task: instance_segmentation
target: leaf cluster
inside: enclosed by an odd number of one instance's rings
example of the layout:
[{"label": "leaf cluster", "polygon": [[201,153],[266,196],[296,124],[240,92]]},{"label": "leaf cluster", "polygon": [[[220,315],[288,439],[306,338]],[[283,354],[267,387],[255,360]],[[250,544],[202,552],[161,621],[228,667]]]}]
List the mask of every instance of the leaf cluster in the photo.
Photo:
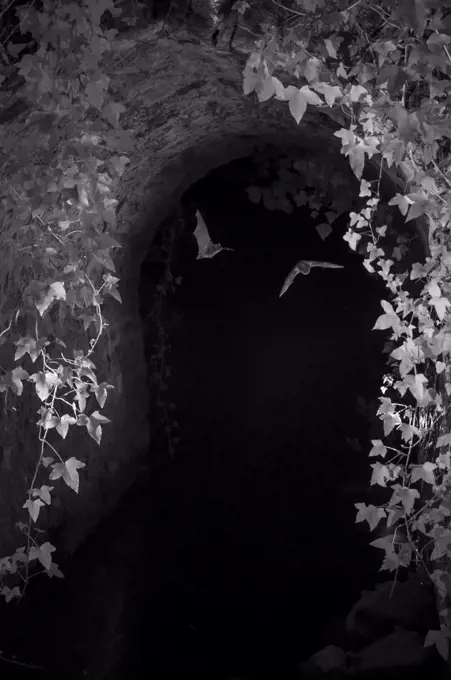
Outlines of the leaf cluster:
[{"label": "leaf cluster", "polygon": [[[357,503],[357,522],[366,521],[372,531],[385,524],[385,531],[371,544],[385,551],[382,570],[396,571],[416,564],[425,571],[436,589],[441,628],[429,634],[424,644],[435,644],[441,656],[449,659],[449,639],[451,635],[451,438],[449,427],[451,384],[451,338],[450,235],[451,164],[449,159],[451,70],[451,26],[448,9],[434,0],[374,3],[363,0],[347,6],[343,2],[333,6],[314,0],[298,0],[299,9],[308,16],[282,37],[268,36],[258,42],[244,69],[244,94],[256,93],[260,103],[273,98],[287,103],[290,113],[298,124],[309,107],[340,110],[345,124],[334,134],[341,141],[341,151],[360,184],[359,196],[366,205],[349,213],[349,226],[344,238],[352,249],[362,252],[366,269],[384,279],[389,298],[381,301],[382,311],[373,329],[390,333],[389,372],[385,375],[377,415],[382,422],[386,441],[373,439],[371,453],[371,485],[391,489],[388,501],[381,506]],[[381,200],[380,181],[384,170],[400,169],[406,182],[388,201],[387,206],[396,207],[407,222],[420,219],[427,221],[429,242],[426,261],[408,266],[400,275],[394,263],[408,254],[408,243],[399,233],[396,248],[390,251],[384,241],[390,226],[377,220]],[[251,187],[248,194],[253,201],[263,200],[268,207],[284,209],[287,192],[296,198],[298,187],[291,191],[291,179],[285,174],[281,181],[283,189],[276,201],[266,188]],[[377,161],[380,169],[379,179],[369,181],[362,176],[368,161]],[[420,284],[413,294],[409,282]]]}]

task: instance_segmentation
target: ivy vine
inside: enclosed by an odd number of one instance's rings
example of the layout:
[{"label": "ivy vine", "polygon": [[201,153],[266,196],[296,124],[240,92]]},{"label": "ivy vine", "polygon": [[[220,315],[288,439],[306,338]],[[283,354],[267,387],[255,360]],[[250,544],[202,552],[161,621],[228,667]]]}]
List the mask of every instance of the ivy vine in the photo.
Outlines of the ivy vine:
[{"label": "ivy vine", "polygon": [[[292,116],[299,125],[309,105],[320,109],[339,107],[350,123],[334,134],[341,140],[341,150],[360,184],[359,197],[366,201],[362,210],[350,212],[349,226],[344,237],[351,249],[363,252],[365,269],[382,277],[388,290],[388,299],[381,301],[382,311],[373,328],[390,332],[389,372],[384,376],[377,416],[382,420],[385,438],[396,433],[397,443],[372,439],[370,484],[391,489],[389,500],[381,506],[357,502],[357,522],[367,521],[372,531],[385,521],[387,531],[371,543],[385,552],[381,570],[396,571],[416,563],[422,568],[436,588],[440,628],[427,634],[425,646],[435,644],[440,654],[449,660],[451,609],[451,445],[449,397],[451,393],[450,271],[451,259],[448,246],[450,230],[450,184],[445,167],[447,141],[451,134],[448,94],[451,85],[450,26],[438,3],[383,3],[380,10],[369,2],[358,2],[338,12],[339,2],[330,9],[355,37],[355,52],[360,58],[351,69],[345,65],[337,33],[312,42],[307,24],[324,19],[329,10],[319,1],[300,2],[308,18],[303,26],[284,39],[261,40],[249,58],[244,71],[244,94],[256,93],[260,103],[273,98],[287,103]],[[387,205],[398,207],[406,222],[425,216],[429,226],[429,253],[424,263],[417,263],[401,274],[394,272],[395,259],[401,259],[409,247],[400,235],[395,250],[387,253],[383,240],[389,226],[377,220],[377,209],[381,200],[380,183],[384,165],[411,170],[405,193],[396,192]],[[368,11],[379,12],[384,19],[384,31],[374,43],[364,30]],[[283,190],[275,200],[272,191],[249,188],[250,200],[265,200],[268,207],[286,209]],[[363,178],[366,158],[378,157],[381,172],[378,180],[368,181]],[[427,95],[413,102],[410,84],[421,83]],[[421,282],[420,293],[412,296],[406,289],[406,280]],[[288,73],[297,84],[284,85],[276,73]],[[281,180],[287,190],[292,177],[284,176]],[[330,224],[321,236],[330,234]],[[335,68],[330,68],[330,59],[336,62]]]}]

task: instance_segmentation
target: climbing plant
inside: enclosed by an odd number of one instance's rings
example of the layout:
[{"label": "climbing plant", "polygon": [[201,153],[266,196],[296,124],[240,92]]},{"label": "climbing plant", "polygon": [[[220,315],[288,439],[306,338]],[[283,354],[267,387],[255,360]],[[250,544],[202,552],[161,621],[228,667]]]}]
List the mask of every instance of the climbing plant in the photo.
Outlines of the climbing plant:
[{"label": "climbing plant", "polygon": [[[23,506],[29,518],[16,524],[25,535],[25,545],[0,560],[1,593],[7,601],[22,596],[37,564],[50,576],[63,577],[52,557],[55,547],[48,541],[40,542],[37,524],[42,509],[51,504],[54,485],[63,482],[77,493],[79,488],[79,472],[86,464],[75,457],[64,459],[59,451],[58,438],[64,440],[72,424],[83,428],[100,446],[103,425],[111,421],[101,413],[112,385],[98,379],[92,357],[108,326],[101,307],[108,295],[121,302],[111,251],[121,245],[114,234],[116,215],[116,189],[128,160],[120,151],[132,148],[131,134],[119,129],[118,118],[124,107],[108,95],[108,79],[98,66],[102,56],[110,47],[111,34],[100,29],[99,20],[105,9],[114,5],[109,1],[84,3],[44,2],[41,13],[32,5],[22,14],[21,33],[30,33],[40,46],[36,54],[21,57],[17,75],[23,79],[25,94],[35,105],[24,129],[20,114],[27,113],[26,106],[2,134],[0,157],[0,220],[2,224],[2,242],[0,292],[0,339],[2,358],[0,390],[4,397],[3,437],[20,424],[6,417],[8,407],[16,412],[16,398],[23,398],[25,385],[32,387],[38,404],[35,464]],[[6,42],[2,53],[17,58],[22,46]],[[0,75],[0,84],[8,85],[8,76]]]},{"label": "climbing plant", "polygon": [[[244,95],[256,93],[260,103],[273,98],[286,103],[294,120],[299,124],[308,106],[339,110],[344,125],[334,133],[360,185],[359,198],[365,202],[361,209],[351,211],[349,225],[344,238],[354,251],[359,247],[367,270],[382,278],[388,290],[387,299],[381,301],[382,311],[373,328],[390,332],[389,370],[383,379],[378,416],[382,420],[385,439],[372,440],[370,484],[389,488],[391,495],[384,505],[357,503],[357,522],[367,521],[372,531],[384,522],[387,530],[371,544],[385,551],[381,570],[397,571],[416,562],[436,588],[441,629],[427,634],[425,645],[435,644],[440,654],[449,660],[449,641],[451,634],[451,442],[449,401],[451,393],[450,175],[449,142],[451,135],[450,113],[451,71],[451,18],[446,3],[403,0],[375,4],[367,1],[326,3],[316,0],[298,0],[301,18],[287,36],[259,40],[244,69]],[[404,188],[391,197],[387,206],[396,206],[407,222],[422,217],[428,224],[428,252],[424,262],[418,262],[398,273],[393,265],[407,252],[406,238],[399,234],[395,248],[389,249],[384,242],[389,225],[380,219],[382,169],[400,167],[407,176]],[[292,173],[283,173],[276,187],[249,187],[249,197],[256,202],[262,198],[267,207],[291,210],[286,197],[293,185]],[[380,175],[375,181],[363,178],[367,161],[375,156],[380,163]]]},{"label": "climbing plant", "polygon": [[295,208],[308,206],[314,220],[320,215],[323,220],[316,227],[319,235],[324,241],[332,230],[331,224],[342,214],[348,211],[352,204],[353,188],[342,167],[333,168],[332,162],[326,165],[320,157],[314,156],[310,158],[297,158],[295,154],[283,155],[279,152],[273,156],[260,152],[253,157],[260,184],[248,187],[247,192],[250,201],[256,204],[261,203],[269,210],[280,210],[290,215]]}]

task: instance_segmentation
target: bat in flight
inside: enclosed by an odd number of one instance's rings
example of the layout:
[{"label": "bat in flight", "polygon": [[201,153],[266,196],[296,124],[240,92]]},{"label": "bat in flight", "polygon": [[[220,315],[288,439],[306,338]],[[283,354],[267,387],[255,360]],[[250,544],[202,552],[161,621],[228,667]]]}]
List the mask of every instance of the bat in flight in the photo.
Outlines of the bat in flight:
[{"label": "bat in flight", "polygon": [[200,259],[211,258],[223,250],[230,251],[234,250],[231,248],[224,247],[220,244],[214,244],[211,240],[207,226],[199,211],[196,211],[197,225],[195,231],[193,232],[197,242],[199,252],[196,259]]},{"label": "bat in flight", "polygon": [[282,288],[279,295],[279,299],[286,292],[291,285],[298,274],[301,273],[304,275],[308,275],[313,267],[329,268],[333,269],[344,268],[343,266],[327,262],[308,260],[300,260],[291,271],[285,280]]}]

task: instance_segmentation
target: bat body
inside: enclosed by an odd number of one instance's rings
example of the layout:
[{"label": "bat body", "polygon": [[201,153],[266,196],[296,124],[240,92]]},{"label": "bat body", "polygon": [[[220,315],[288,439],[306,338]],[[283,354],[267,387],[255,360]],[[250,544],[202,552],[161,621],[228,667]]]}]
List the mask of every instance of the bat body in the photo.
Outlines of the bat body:
[{"label": "bat body", "polygon": [[300,273],[304,275],[308,275],[313,267],[317,267],[335,269],[344,268],[344,266],[322,261],[306,260],[300,260],[291,271],[285,280],[281,290],[279,296],[280,297],[286,292],[293,282],[296,277]]},{"label": "bat body", "polygon": [[199,211],[196,211],[197,225],[195,230],[193,233],[198,245],[198,254],[196,259],[200,259],[211,258],[223,250],[233,251],[233,249],[224,247],[220,244],[214,244],[211,240],[207,226]]}]

